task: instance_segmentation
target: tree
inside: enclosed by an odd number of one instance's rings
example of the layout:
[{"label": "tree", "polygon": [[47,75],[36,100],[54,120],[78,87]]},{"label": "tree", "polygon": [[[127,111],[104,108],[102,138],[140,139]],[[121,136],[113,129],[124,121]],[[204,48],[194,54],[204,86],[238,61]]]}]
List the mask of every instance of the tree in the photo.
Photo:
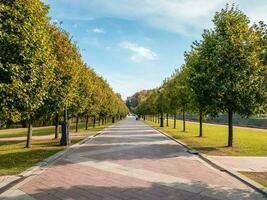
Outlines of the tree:
[{"label": "tree", "polygon": [[131,110],[129,111],[135,111],[133,110],[137,107],[144,97],[148,96],[150,92],[150,90],[142,90],[138,92],[137,92],[133,95],[129,97],[127,97],[126,102],[127,107]]},{"label": "tree", "polygon": [[267,108],[267,25],[262,22],[257,23],[259,24],[254,24],[253,28],[255,32],[255,38],[254,42],[257,47],[257,51],[260,61],[260,63],[259,63],[262,67],[262,72],[264,79],[264,88],[265,94],[263,98],[264,98],[264,102],[262,106],[259,107],[259,112],[262,113],[266,114]]},{"label": "tree", "polygon": [[[80,76],[83,64],[81,58],[78,47],[72,42],[70,37],[68,33],[54,25],[50,27],[50,34],[52,39],[53,45],[53,54],[55,55],[57,63],[55,70],[55,85],[50,96],[48,105],[53,105],[53,108],[50,108],[50,112],[56,115],[55,130],[55,137],[58,138],[58,115],[63,113],[63,109],[64,110],[70,109],[69,115],[72,116],[73,108],[79,99],[79,95],[78,92]],[[65,120],[63,125],[67,128],[68,124]],[[65,128],[62,128],[62,133],[65,134]],[[62,144],[65,143],[62,139]]]},{"label": "tree", "polygon": [[156,104],[158,111],[160,115],[160,127],[164,127],[164,110],[166,110],[165,107],[166,109],[166,105],[164,101],[165,100],[164,95],[164,89],[165,88],[161,87],[157,89],[157,93]]},{"label": "tree", "polygon": [[93,86],[92,76],[96,74],[91,73],[90,69],[84,64],[81,63],[80,70],[79,79],[77,87],[77,96],[76,100],[71,107],[72,112],[73,114],[76,118],[76,132],[78,132],[79,122],[79,118],[82,117],[86,116],[88,115],[87,110],[88,112],[87,108],[92,104]]},{"label": "tree", "polygon": [[212,55],[214,55],[210,71],[216,85],[215,89],[217,94],[218,106],[222,112],[228,112],[228,124],[229,128],[228,133],[228,146],[233,146],[233,114],[236,113],[244,117],[248,117],[252,115],[263,102],[264,88],[264,78],[262,72],[262,66],[257,53],[257,45],[255,45],[255,31],[250,26],[250,22],[247,16],[239,10],[233,6],[232,7],[226,6],[226,8],[216,13],[213,21],[215,26],[214,30],[215,34],[215,46]]},{"label": "tree", "polygon": [[214,87],[216,91],[216,83],[212,77],[210,71],[213,58],[212,52],[214,49],[214,33],[206,30],[201,37],[203,38],[201,42],[195,42],[193,43],[191,51],[185,53],[185,58],[186,66],[188,69],[188,79],[189,89],[192,91],[191,100],[192,109],[199,113],[199,137],[202,137],[203,133],[202,127],[203,115],[210,114],[215,117],[218,113],[216,95],[214,89]]},{"label": "tree", "polygon": [[168,102],[168,109],[171,114],[173,114],[174,123],[174,127],[172,128],[176,128],[176,118],[177,112],[179,109],[178,98],[180,97],[177,94],[177,87],[179,87],[180,86],[176,84],[175,74],[173,74],[165,83],[165,95],[167,96]]},{"label": "tree", "polygon": [[[32,123],[36,115],[37,110],[41,107],[47,97],[47,89],[53,77],[54,60],[51,51],[50,35],[49,34],[48,27],[49,19],[47,15],[48,7],[38,0],[15,0],[13,1],[2,1],[0,8],[0,18],[1,22],[0,31],[0,44],[1,48],[0,55],[0,72],[1,76],[0,89],[0,100],[5,112],[9,112],[17,116],[19,116],[20,120],[28,120],[27,148],[31,146],[32,128]],[[6,114],[6,116],[13,120],[18,120],[18,117],[11,117]]]},{"label": "tree", "polygon": [[185,132],[186,129],[185,124],[185,114],[188,110],[189,112],[190,105],[190,101],[191,95],[190,90],[188,84],[188,71],[184,65],[183,65],[180,70],[176,70],[176,72],[174,76],[174,81],[173,79],[175,92],[177,99],[177,104],[176,104],[179,111],[182,112],[183,120],[183,131]]},{"label": "tree", "polygon": [[171,103],[171,95],[168,90],[169,88],[168,89],[168,84],[170,81],[169,79],[165,79],[163,82],[162,88],[164,88],[163,92],[164,106],[164,111],[166,114],[166,126],[169,126],[169,114],[173,112],[173,109]]}]

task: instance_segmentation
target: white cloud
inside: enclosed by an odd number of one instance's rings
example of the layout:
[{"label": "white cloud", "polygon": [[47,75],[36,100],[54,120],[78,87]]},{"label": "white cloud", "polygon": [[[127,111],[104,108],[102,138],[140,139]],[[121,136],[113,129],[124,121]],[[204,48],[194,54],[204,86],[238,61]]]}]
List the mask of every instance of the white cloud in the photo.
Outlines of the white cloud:
[{"label": "white cloud", "polygon": [[45,2],[50,3],[52,9],[54,4],[61,5],[57,10],[55,17],[62,19],[67,19],[88,20],[106,17],[130,20],[135,20],[139,22],[163,30],[188,35],[199,35],[203,28],[208,28],[212,26],[211,18],[217,10],[223,8],[226,3],[234,3],[237,5],[255,21],[262,20],[266,22],[267,21],[266,8],[267,7],[266,0],[258,0],[252,3],[252,0],[174,0],[127,0],[80,0],[72,1],[60,0],[56,1],[49,0],[45,0]]},{"label": "white cloud", "polygon": [[97,33],[99,33],[104,34],[105,32],[106,31],[102,28],[94,28],[92,31],[92,32]]},{"label": "white cloud", "polygon": [[135,43],[127,42],[123,42],[118,45],[121,47],[127,49],[133,52],[133,55],[131,56],[131,60],[137,62],[139,62],[143,60],[156,60],[158,56],[157,55],[157,54],[148,48],[146,48]]}]

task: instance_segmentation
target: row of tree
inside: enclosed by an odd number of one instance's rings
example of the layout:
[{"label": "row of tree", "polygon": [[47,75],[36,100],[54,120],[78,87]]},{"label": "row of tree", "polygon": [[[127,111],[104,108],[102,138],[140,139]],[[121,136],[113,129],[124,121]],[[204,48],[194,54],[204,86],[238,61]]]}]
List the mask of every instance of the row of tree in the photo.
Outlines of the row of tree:
[{"label": "row of tree", "polygon": [[95,124],[96,118],[101,118],[112,117],[112,118],[125,116],[128,110],[121,98],[120,95],[114,93],[106,81],[95,73],[96,72],[83,62],[78,47],[71,39],[70,35],[56,24],[51,24],[48,15],[49,8],[39,0],[5,0],[0,3],[0,93],[0,117],[2,121],[10,121],[14,122],[23,121],[27,121],[28,126],[27,147],[31,147],[32,127],[33,120],[55,118],[55,136],[58,137],[58,131],[59,121],[62,121],[62,114],[68,110],[69,117],[76,117],[78,122],[79,118],[85,117],[88,125],[88,118],[92,116]]},{"label": "row of tree", "polygon": [[161,115],[161,126],[163,126],[163,116],[165,112],[168,124],[168,114],[173,114],[176,124],[176,112],[182,113],[184,122],[183,129],[185,132],[185,112],[199,113],[199,136],[202,137],[202,118],[208,115],[215,117],[222,113],[228,113],[228,146],[233,146],[233,114],[238,114],[243,117],[247,117],[260,113],[266,113],[267,109],[266,96],[267,98],[267,30],[266,25],[262,22],[251,25],[249,18],[236,7],[227,5],[226,8],[216,13],[213,19],[214,28],[205,31],[202,35],[202,39],[193,43],[190,51],[185,53],[185,64],[180,67],[171,77],[165,80],[161,87],[152,90],[140,104],[136,107],[136,112],[141,115]]}]

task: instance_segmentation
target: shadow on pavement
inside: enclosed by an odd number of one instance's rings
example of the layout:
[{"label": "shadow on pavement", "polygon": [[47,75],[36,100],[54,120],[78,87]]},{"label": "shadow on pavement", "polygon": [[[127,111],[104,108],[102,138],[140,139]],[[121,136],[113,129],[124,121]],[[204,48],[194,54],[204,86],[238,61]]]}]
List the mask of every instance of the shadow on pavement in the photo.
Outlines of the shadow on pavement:
[{"label": "shadow on pavement", "polygon": [[[22,187],[22,191],[28,194],[34,198],[38,200],[56,199],[61,200],[68,200],[72,199],[81,200],[105,200],[103,199],[112,200],[124,200],[128,199],[130,200],[134,199],[139,200],[169,200],[173,199],[182,200],[205,200],[222,199],[224,200],[229,199],[252,200],[261,200],[265,198],[259,193],[252,193],[248,194],[247,191],[242,190],[234,189],[223,190],[219,188],[212,188],[206,184],[198,182],[187,184],[182,183],[178,183],[173,186],[169,186],[158,184],[154,184],[146,183],[143,187],[133,186],[114,186],[114,182],[110,182],[110,186],[82,185],[75,185],[71,187],[57,187],[49,186],[43,187],[39,185],[29,187],[27,186]],[[15,198],[19,200],[19,197]]]},{"label": "shadow on pavement", "polygon": [[[77,155],[81,153],[83,157],[85,157],[99,161],[112,160],[123,160],[144,159],[159,160],[159,159],[179,157],[179,156],[188,157],[192,157],[193,155],[185,152],[183,148],[175,144],[165,144],[135,145],[128,144],[126,145],[118,145],[120,144],[112,145],[113,144],[102,146],[95,145],[89,145],[91,146],[80,147],[78,151],[77,150]],[[99,153],[97,152],[99,149]],[[102,150],[107,150],[105,151]]]}]

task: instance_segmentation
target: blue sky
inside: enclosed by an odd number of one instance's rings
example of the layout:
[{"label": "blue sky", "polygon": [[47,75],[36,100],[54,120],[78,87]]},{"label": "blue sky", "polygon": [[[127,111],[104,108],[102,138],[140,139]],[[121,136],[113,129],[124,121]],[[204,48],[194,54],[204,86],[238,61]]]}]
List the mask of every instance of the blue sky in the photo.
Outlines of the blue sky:
[{"label": "blue sky", "polygon": [[184,51],[188,50],[193,41],[200,39],[203,29],[212,27],[211,19],[215,12],[224,7],[226,3],[236,3],[250,18],[252,22],[256,22],[260,20],[267,22],[267,0],[261,0],[254,1],[250,0],[141,0],[43,0],[46,4],[50,5],[50,12],[49,14],[53,22],[63,22],[62,27],[69,32],[80,48],[84,61],[93,68],[96,72],[107,80],[115,92],[119,92],[124,99],[139,90],[153,88],[159,86],[164,79],[172,74],[176,68],[179,68],[184,62],[183,57]]}]

